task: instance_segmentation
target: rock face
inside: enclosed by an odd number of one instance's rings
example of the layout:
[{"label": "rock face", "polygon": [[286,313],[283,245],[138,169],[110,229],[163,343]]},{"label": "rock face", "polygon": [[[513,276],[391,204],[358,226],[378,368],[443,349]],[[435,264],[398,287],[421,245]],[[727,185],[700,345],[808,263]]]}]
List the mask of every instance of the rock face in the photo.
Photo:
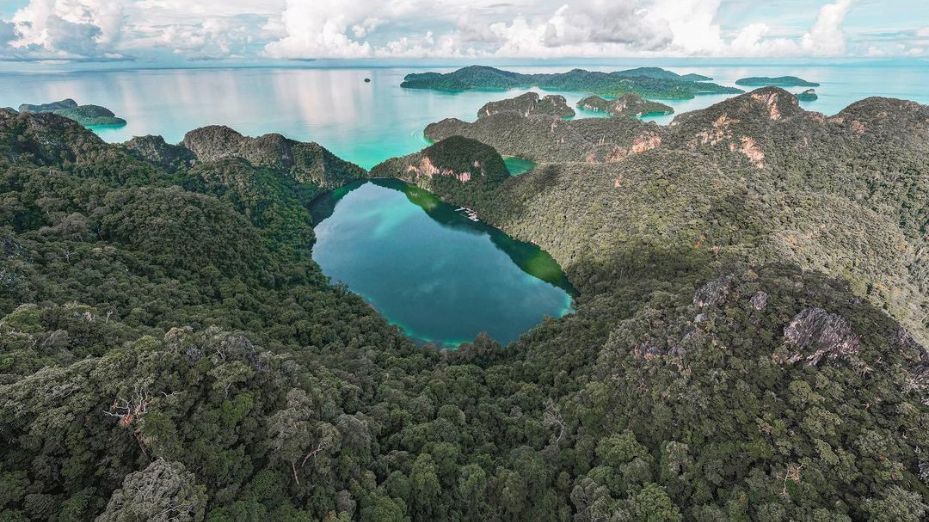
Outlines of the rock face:
[{"label": "rock face", "polygon": [[537,93],[529,92],[514,98],[487,103],[478,112],[478,118],[481,118],[504,112],[516,112],[526,117],[538,115],[544,115],[565,118],[575,116],[575,111],[567,105],[565,98],[559,95],[548,95],[540,98]]},{"label": "rock face", "polygon": [[788,361],[792,363],[802,360],[813,366],[817,365],[824,357],[831,359],[846,359],[859,351],[861,344],[860,338],[854,333],[846,320],[837,314],[830,313],[820,308],[807,308],[796,315],[784,330],[784,336],[786,343],[799,349],[790,355]]},{"label": "rock face", "polygon": [[29,157],[34,163],[53,164],[62,160],[74,161],[83,156],[103,153],[106,149],[105,144],[98,136],[88,131],[75,121],[52,113],[39,113],[17,112],[10,110],[0,110],[0,132],[16,132],[19,136],[16,141],[0,142],[0,155],[12,161],[22,156]]},{"label": "rock face", "polygon": [[633,93],[627,93],[614,100],[607,100],[598,96],[591,96],[578,101],[578,108],[591,111],[604,112],[616,117],[630,117],[637,118],[648,115],[662,115],[673,114],[673,108],[661,103],[649,101]]},{"label": "rock face", "polygon": [[288,139],[279,134],[268,134],[255,138],[247,137],[226,126],[208,126],[186,133],[182,145],[190,151],[198,161],[209,162],[232,158],[244,160],[255,166],[266,167],[290,173],[300,183],[313,183],[323,188],[336,187],[353,180],[365,178],[364,170],[353,164],[340,159],[318,144],[299,142]]},{"label": "rock face", "polygon": [[730,292],[732,287],[731,277],[725,276],[720,278],[710,281],[696,291],[693,300],[693,304],[700,308],[711,306],[718,306],[724,303]]},{"label": "rock face", "polygon": [[167,144],[161,136],[147,135],[149,136],[134,137],[122,145],[131,153],[140,158],[173,170],[185,166],[193,165],[195,159],[194,154],[184,146]]},{"label": "rock face", "polygon": [[372,177],[394,177],[443,194],[443,185],[451,181],[461,184],[497,184],[509,178],[503,159],[498,152],[491,147],[475,140],[458,136],[454,136],[438,142],[420,152],[405,157],[388,160],[374,167],[371,172]]}]

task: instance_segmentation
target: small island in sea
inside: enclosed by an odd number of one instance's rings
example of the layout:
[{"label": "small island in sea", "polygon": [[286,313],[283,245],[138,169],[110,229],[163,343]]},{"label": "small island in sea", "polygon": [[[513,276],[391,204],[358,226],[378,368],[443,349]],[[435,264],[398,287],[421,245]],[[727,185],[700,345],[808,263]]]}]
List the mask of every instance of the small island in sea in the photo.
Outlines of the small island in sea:
[{"label": "small island in sea", "polygon": [[610,101],[598,96],[591,96],[581,100],[576,104],[580,109],[595,112],[604,112],[616,117],[630,117],[639,118],[644,116],[667,115],[675,113],[673,108],[665,104],[648,100],[634,93],[628,93]]},{"label": "small island in sea", "polygon": [[821,84],[808,81],[795,76],[783,76],[779,77],[749,77],[740,79],[735,82],[738,85],[748,87],[758,87],[773,86],[785,88],[794,87],[817,87]]},{"label": "small island in sea", "polygon": [[613,72],[601,72],[575,69],[562,73],[546,73],[528,74],[513,72],[486,66],[468,66],[449,73],[426,72],[407,74],[400,87],[415,89],[429,89],[455,92],[474,89],[493,90],[503,90],[535,87],[546,90],[581,92],[614,97],[627,93],[635,93],[643,96],[665,99],[689,99],[702,94],[741,94],[743,90],[708,82],[708,77],[695,74],[680,75],[671,71],[655,67],[645,67]]},{"label": "small island in sea", "polygon": [[797,99],[802,102],[810,102],[815,101],[819,98],[815,90],[811,88],[796,94]]},{"label": "small island in sea", "polygon": [[537,115],[546,115],[567,118],[575,116],[575,111],[567,105],[566,99],[559,95],[549,95],[542,97],[537,93],[529,92],[514,98],[486,103],[478,112],[478,118],[486,117],[503,112],[518,112],[526,116]]},{"label": "small island in sea", "polygon": [[110,109],[97,105],[80,105],[72,99],[69,98],[59,101],[42,104],[21,104],[18,112],[37,113],[53,113],[75,121],[86,127],[120,127],[128,124],[125,120],[116,116]]}]

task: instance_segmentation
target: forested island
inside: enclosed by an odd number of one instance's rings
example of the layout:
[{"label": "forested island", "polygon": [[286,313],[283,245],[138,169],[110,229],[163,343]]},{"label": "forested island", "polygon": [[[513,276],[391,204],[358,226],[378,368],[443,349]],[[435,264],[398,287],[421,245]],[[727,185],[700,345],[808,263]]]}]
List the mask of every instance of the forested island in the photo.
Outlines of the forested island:
[{"label": "forested island", "polygon": [[[431,147],[366,172],[314,143],[300,143],[275,134],[251,138],[219,125],[192,131],[177,145],[152,136],[110,145],[76,122],[52,113],[0,111],[0,517],[10,520],[576,520],[923,520],[929,512],[929,329],[929,245],[925,232],[929,215],[929,107],[899,100],[869,97],[830,117],[800,108],[796,96],[779,88],[763,88],[678,117],[667,127],[628,118],[568,120],[547,111],[501,110],[470,123],[451,119],[428,126]],[[488,222],[553,254],[577,290],[576,313],[545,322],[505,348],[482,336],[454,351],[416,346],[358,296],[330,283],[308,254],[314,241],[312,200],[370,176],[396,177],[426,186],[448,202],[473,208]],[[509,176],[499,154],[534,160],[537,168],[518,177]]]},{"label": "forested island", "polygon": [[797,94],[796,95],[799,101],[804,102],[810,102],[815,101],[819,98],[815,90],[811,88],[803,91]]},{"label": "forested island", "polygon": [[578,102],[578,107],[588,111],[609,113],[611,116],[639,118],[644,116],[665,115],[673,114],[673,108],[665,104],[647,100],[633,93],[629,93],[612,100],[608,100],[598,96],[586,97]]},{"label": "forested island", "polygon": [[113,112],[104,107],[96,105],[80,105],[71,98],[59,101],[43,104],[24,104],[19,107],[19,112],[28,112],[37,113],[50,112],[75,121],[86,127],[119,127],[124,126],[128,123],[123,119],[115,116]]},{"label": "forested island", "polygon": [[821,84],[808,81],[795,76],[782,76],[780,77],[751,77],[739,79],[735,83],[740,86],[755,87],[775,86],[784,88],[795,87],[817,87]]},{"label": "forested island", "polygon": [[405,88],[451,91],[463,91],[473,89],[501,90],[536,87],[545,90],[583,92],[606,96],[617,97],[626,93],[635,93],[641,96],[665,99],[689,99],[702,94],[735,94],[743,92],[739,89],[710,83],[710,78],[694,74],[681,75],[659,68],[644,67],[608,73],[575,69],[562,73],[523,74],[485,66],[468,66],[449,73],[413,73],[406,76],[401,86]]}]

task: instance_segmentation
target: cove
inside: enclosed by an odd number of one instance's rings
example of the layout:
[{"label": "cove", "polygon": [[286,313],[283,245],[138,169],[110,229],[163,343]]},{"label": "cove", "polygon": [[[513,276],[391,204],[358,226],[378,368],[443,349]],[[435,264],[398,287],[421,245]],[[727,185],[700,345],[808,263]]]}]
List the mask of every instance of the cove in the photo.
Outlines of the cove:
[{"label": "cove", "polygon": [[312,205],[316,237],[311,256],[334,282],[342,283],[369,303],[414,341],[450,348],[472,341],[481,331],[502,344],[509,343],[541,322],[544,317],[561,317],[571,312],[573,289],[561,269],[552,257],[535,245],[513,239],[494,227],[471,220],[427,191],[401,181],[380,179],[355,183],[320,196]]},{"label": "cove", "polygon": [[530,160],[513,156],[504,156],[504,162],[511,176],[518,176],[535,169],[536,164]]}]

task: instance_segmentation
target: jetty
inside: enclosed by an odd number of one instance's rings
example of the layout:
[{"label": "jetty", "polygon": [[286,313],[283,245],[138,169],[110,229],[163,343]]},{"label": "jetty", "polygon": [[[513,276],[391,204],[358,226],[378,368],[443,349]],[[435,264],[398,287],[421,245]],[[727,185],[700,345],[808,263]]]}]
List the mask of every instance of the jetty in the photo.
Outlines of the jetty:
[{"label": "jetty", "polygon": [[477,213],[473,210],[469,208],[465,207],[459,207],[454,211],[463,213],[467,218],[474,222],[478,222],[479,220]]}]

